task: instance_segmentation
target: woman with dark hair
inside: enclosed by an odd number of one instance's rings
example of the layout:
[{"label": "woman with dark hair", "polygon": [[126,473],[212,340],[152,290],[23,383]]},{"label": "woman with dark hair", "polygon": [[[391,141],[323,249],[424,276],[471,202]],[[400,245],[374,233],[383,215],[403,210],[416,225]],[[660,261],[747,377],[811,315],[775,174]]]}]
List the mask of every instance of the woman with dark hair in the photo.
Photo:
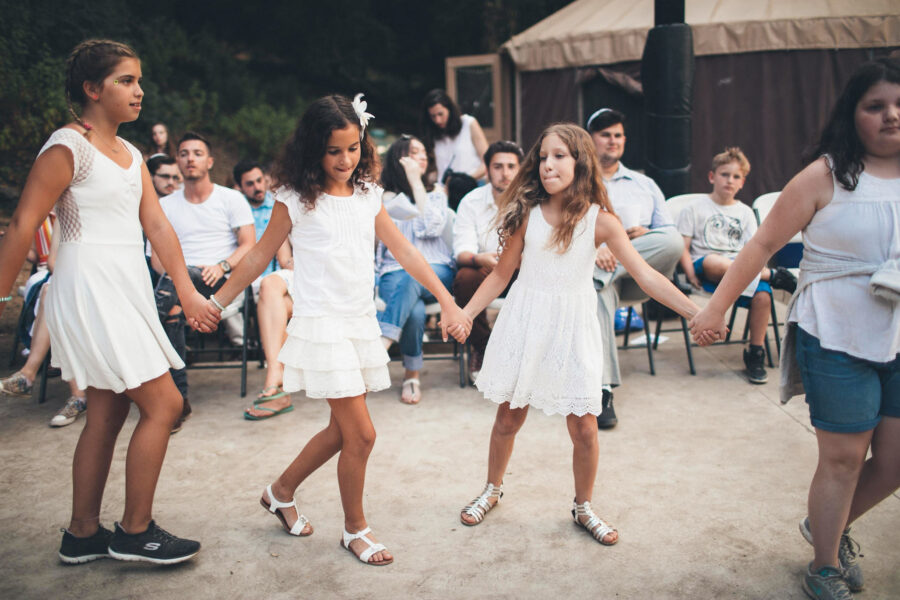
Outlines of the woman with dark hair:
[{"label": "woman with dark hair", "polygon": [[[444,285],[451,288],[455,273],[455,263],[448,234],[451,233],[452,215],[447,204],[447,197],[440,185],[426,183],[425,173],[428,165],[427,151],[421,141],[412,136],[403,136],[388,149],[382,173],[383,203],[389,215],[403,234],[422,254]],[[384,245],[380,243],[377,258],[379,278],[379,295],[387,307],[377,316],[386,348],[399,341],[405,372],[401,388],[401,401],[408,404],[417,404],[421,399],[419,372],[423,363],[423,337],[425,325],[425,303],[435,302],[434,296],[406,272]]]},{"label": "woman with dark hair", "polygon": [[[799,281],[788,310],[788,324],[781,355],[782,403],[804,392],[818,443],[819,463],[809,489],[808,516],[799,524],[802,535],[814,548],[814,558],[804,575],[803,588],[811,598],[848,599],[863,587],[863,576],[857,560],[859,546],[849,535],[851,523],[900,487],[900,312],[897,305],[900,289],[900,60],[880,59],[861,66],[847,83],[814,151],[814,160],[789,182],[759,230],[739,254],[706,307],[691,322],[692,330],[708,341],[725,335],[724,312],[779,248],[802,229],[804,249]],[[850,320],[849,314],[866,316]]]},{"label": "woman with dark hair", "polygon": [[150,157],[159,154],[163,154],[175,158],[175,148],[173,143],[170,138],[169,131],[165,124],[158,122],[151,127],[151,137],[148,149],[147,156]]},{"label": "woman with dark hair", "polygon": [[477,179],[483,178],[486,172],[482,158],[487,149],[488,145],[484,132],[476,119],[469,114],[462,114],[456,103],[441,89],[434,89],[427,93],[423,101],[421,118],[422,122],[423,140],[428,151],[432,153],[437,171],[437,180],[443,183],[446,170],[465,174]]}]

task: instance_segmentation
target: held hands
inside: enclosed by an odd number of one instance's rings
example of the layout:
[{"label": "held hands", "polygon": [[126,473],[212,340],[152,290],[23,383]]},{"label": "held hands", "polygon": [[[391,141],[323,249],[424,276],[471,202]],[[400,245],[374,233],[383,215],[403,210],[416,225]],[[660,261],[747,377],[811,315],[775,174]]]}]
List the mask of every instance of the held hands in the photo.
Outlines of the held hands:
[{"label": "held hands", "polygon": [[471,330],[473,321],[471,317],[457,305],[454,303],[449,307],[441,306],[441,321],[439,322],[442,332],[442,338],[445,343],[448,339],[448,333],[454,337],[458,343],[462,343],[466,340]]},{"label": "held hands", "polygon": [[196,330],[204,333],[208,333],[215,330],[219,321],[219,312],[214,307],[210,310],[211,305],[203,295],[195,290],[187,298],[181,299],[181,304],[184,311],[187,322],[189,326]]},{"label": "held hands", "polygon": [[717,314],[707,306],[705,307],[690,320],[689,324],[693,338],[699,345],[704,346],[725,338],[728,332],[728,328],[725,322],[723,314]]},{"label": "held hands", "polygon": [[217,264],[212,265],[206,265],[202,266],[202,277],[203,281],[207,286],[212,287],[224,276],[224,271],[222,267]]},{"label": "held hands", "polygon": [[614,271],[617,265],[617,261],[615,257],[606,245],[602,245],[597,250],[595,261],[595,264],[600,268],[606,271],[610,272]]}]

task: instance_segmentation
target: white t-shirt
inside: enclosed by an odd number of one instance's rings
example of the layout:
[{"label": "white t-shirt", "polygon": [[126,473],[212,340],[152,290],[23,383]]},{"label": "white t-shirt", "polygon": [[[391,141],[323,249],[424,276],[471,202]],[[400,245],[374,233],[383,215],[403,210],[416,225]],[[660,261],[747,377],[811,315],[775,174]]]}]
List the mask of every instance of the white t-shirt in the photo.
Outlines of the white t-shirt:
[{"label": "white t-shirt", "polygon": [[236,250],[238,245],[236,231],[240,227],[254,224],[253,215],[247,202],[240,192],[215,184],[213,191],[205,201],[198,204],[190,203],[185,198],[183,188],[159,200],[160,204],[177,235],[187,265],[212,265],[226,259]]},{"label": "white t-shirt", "polygon": [[739,201],[729,205],[719,205],[708,196],[692,203],[681,211],[678,218],[677,229],[682,236],[691,238],[690,255],[693,261],[713,253],[720,254],[732,259],[736,257],[741,248],[745,245],[757,230],[756,218],[751,208]]}]

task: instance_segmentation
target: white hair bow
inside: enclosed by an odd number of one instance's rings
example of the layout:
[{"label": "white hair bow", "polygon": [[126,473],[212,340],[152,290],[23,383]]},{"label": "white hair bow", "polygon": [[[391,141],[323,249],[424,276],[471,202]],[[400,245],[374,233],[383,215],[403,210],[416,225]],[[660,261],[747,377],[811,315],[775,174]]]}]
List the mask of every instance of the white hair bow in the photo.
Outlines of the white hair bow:
[{"label": "white hair bow", "polygon": [[363,93],[357,93],[351,104],[359,120],[361,128],[360,135],[362,139],[369,120],[374,118],[373,114],[366,112],[367,106],[367,102],[362,100],[363,96]]}]

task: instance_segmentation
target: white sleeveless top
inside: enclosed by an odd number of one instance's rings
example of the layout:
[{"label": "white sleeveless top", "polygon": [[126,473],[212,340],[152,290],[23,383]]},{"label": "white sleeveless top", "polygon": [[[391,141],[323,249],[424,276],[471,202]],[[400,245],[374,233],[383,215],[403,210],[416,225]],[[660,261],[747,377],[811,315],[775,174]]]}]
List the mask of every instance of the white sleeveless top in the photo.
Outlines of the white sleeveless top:
[{"label": "white sleeveless top", "polygon": [[[869,275],[850,275],[814,282],[799,292],[788,319],[819,339],[823,348],[844,352],[858,358],[879,362],[891,362],[900,351],[900,310],[890,301],[874,296],[869,289]],[[900,179],[880,179],[863,171],[854,192],[847,191],[833,178],[834,192],[831,202],[816,213],[803,231],[804,252],[812,252],[839,260],[848,260],[879,265],[889,260],[900,258]]]},{"label": "white sleeveless top", "polygon": [[453,138],[446,136],[435,141],[434,148],[435,161],[438,174],[438,181],[442,181],[444,173],[448,167],[455,172],[471,173],[480,167],[482,161],[472,141],[471,126],[475,119],[467,114],[461,115],[462,127],[458,135]]}]

